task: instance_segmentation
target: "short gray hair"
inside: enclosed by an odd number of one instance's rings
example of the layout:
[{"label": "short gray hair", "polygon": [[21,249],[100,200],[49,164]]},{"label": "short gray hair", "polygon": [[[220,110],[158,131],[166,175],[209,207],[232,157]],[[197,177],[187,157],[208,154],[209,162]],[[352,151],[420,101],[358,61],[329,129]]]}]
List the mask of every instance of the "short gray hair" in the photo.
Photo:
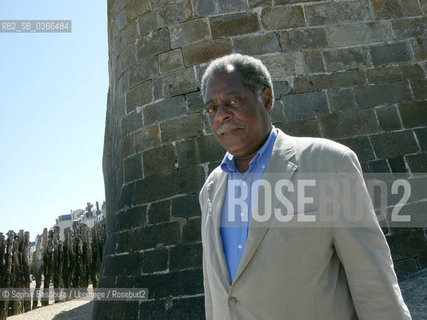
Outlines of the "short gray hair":
[{"label": "short gray hair", "polygon": [[205,97],[206,83],[209,78],[224,72],[230,73],[228,72],[238,71],[242,78],[242,83],[255,93],[255,94],[260,95],[265,88],[270,88],[272,92],[272,101],[274,101],[273,86],[270,73],[265,66],[260,60],[250,56],[239,54],[231,54],[214,60],[213,60],[205,71],[201,81],[201,91],[203,98]]}]

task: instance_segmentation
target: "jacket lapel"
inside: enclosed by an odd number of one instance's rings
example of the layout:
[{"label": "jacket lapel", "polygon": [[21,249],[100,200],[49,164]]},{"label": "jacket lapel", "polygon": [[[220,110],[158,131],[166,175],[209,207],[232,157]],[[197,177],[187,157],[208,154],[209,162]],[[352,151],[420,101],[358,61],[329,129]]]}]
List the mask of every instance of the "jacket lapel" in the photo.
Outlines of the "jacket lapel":
[{"label": "jacket lapel", "polygon": [[[273,193],[277,181],[283,179],[291,180],[298,166],[290,160],[295,154],[295,152],[291,142],[292,137],[285,135],[280,129],[278,135],[275,142],[270,160],[268,164],[264,178],[271,184]],[[265,221],[257,221],[252,218],[245,249],[245,250],[232,285],[236,282],[252,258],[260,244],[271,222],[274,217],[271,211],[270,218]],[[258,208],[264,208],[265,198],[258,196]],[[279,206],[278,200],[272,195],[272,202],[271,206],[272,210]],[[261,217],[263,214],[261,211],[260,213]]]}]

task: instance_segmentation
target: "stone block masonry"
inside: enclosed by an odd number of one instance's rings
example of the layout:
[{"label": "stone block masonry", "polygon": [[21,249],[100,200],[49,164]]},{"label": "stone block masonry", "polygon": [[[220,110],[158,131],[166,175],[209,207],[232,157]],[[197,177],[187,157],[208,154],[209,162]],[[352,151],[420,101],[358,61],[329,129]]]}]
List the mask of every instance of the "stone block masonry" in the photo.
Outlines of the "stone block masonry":
[{"label": "stone block masonry", "polygon": [[[198,207],[198,193],[207,175],[222,159],[224,151],[216,142],[203,114],[203,102],[200,96],[200,77],[211,59],[234,52],[254,55],[263,61],[271,72],[275,86],[275,108],[272,113],[272,120],[277,127],[292,135],[324,137],[335,140],[350,147],[356,152],[365,171],[401,173],[410,178],[417,172],[427,172],[427,38],[426,23],[427,1],[421,0],[108,0],[109,86],[107,107],[103,165],[106,191],[108,236],[99,284],[105,287],[148,287],[149,300],[141,303],[95,303],[93,319],[204,319],[203,290],[201,264],[200,211]],[[398,276],[426,268],[427,244],[424,229],[384,229],[391,248]],[[415,212],[422,211],[418,203],[406,208]]]}]

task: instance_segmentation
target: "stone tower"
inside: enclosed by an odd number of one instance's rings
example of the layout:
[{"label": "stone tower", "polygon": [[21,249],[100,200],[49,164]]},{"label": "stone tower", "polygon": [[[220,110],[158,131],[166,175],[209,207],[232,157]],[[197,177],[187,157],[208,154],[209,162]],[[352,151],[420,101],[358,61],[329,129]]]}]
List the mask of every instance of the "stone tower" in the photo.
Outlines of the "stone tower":
[{"label": "stone tower", "polygon": [[[95,303],[93,319],[203,319],[204,315],[198,192],[208,174],[222,159],[224,152],[216,142],[202,114],[203,103],[199,90],[200,79],[206,64],[212,59],[235,51],[257,56],[266,64],[274,79],[276,101],[272,116],[274,124],[289,134],[325,137],[347,145],[357,153],[364,170],[376,172],[427,172],[427,65],[426,0],[108,0],[109,58],[109,87],[103,162],[107,204],[108,235],[100,278],[100,287],[148,288],[149,301]],[[416,271],[427,266],[427,244],[424,231],[420,228],[409,233],[405,230],[385,230],[392,248],[396,269],[399,274]]]}]

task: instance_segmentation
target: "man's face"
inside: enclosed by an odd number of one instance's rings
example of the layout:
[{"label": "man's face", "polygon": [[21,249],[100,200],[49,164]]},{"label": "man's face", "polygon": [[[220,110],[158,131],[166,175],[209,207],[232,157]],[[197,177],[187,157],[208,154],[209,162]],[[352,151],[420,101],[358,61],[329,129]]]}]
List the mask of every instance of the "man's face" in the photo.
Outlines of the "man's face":
[{"label": "man's face", "polygon": [[210,125],[218,142],[230,153],[237,158],[247,158],[254,155],[260,148],[267,138],[272,128],[269,113],[272,107],[271,94],[271,90],[268,88],[259,96],[243,85],[240,73],[236,71],[225,72],[209,78],[206,83],[205,105]]}]

